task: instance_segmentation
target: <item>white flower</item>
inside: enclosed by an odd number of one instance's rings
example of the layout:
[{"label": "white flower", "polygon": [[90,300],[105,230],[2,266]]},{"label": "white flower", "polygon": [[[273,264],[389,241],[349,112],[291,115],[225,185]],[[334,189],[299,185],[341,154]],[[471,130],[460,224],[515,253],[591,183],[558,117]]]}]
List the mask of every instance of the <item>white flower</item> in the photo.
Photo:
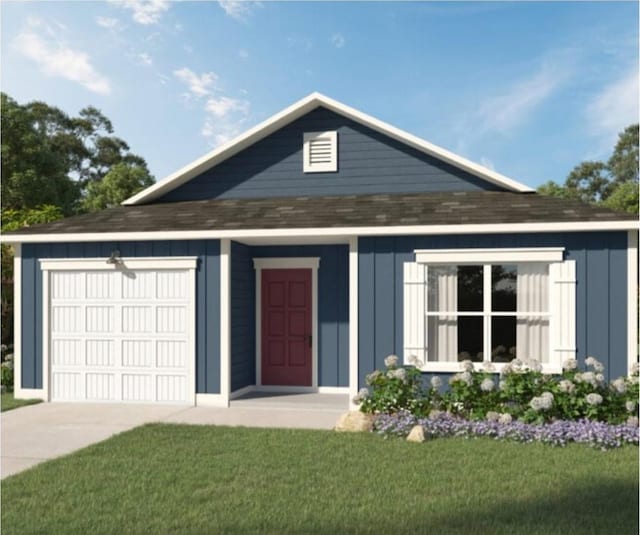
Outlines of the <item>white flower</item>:
[{"label": "white flower", "polygon": [[541,396],[535,397],[530,401],[529,406],[536,411],[547,410],[551,408],[554,399],[552,394],[549,392],[544,392]]},{"label": "white flower", "polygon": [[627,411],[628,412],[632,413],[635,411],[636,403],[635,401],[628,401],[625,403],[625,407]]},{"label": "white flower", "polygon": [[428,416],[428,419],[433,420],[437,419],[439,416],[443,414],[443,411],[442,411],[435,409],[433,410],[431,410]]},{"label": "white flower", "polygon": [[580,373],[576,374],[575,378],[576,382],[583,382],[588,383],[592,386],[596,387],[598,384],[598,380],[595,373],[589,371],[589,372]]},{"label": "white flower", "polygon": [[487,372],[494,372],[495,370],[495,366],[490,362],[484,362],[482,365],[483,370]]},{"label": "white flower", "polygon": [[562,366],[563,370],[567,371],[571,371],[576,369],[577,367],[577,360],[573,358],[569,358],[564,361]]},{"label": "white flower", "polygon": [[395,355],[389,355],[384,359],[384,363],[387,368],[394,368],[398,366],[399,358]]},{"label": "white flower", "polygon": [[639,426],[639,421],[637,417],[632,416],[627,419],[626,424],[630,426],[637,427]]},{"label": "white flower", "polygon": [[512,360],[510,364],[514,369],[519,368],[520,368],[523,366],[523,362],[520,358],[516,358]]},{"label": "white flower", "polygon": [[512,422],[512,416],[508,413],[502,413],[504,414],[500,414],[498,421],[501,424],[508,424]]},{"label": "white flower", "polygon": [[418,368],[420,368],[423,366],[423,362],[419,359],[418,359],[416,355],[410,355],[408,358],[408,363]]},{"label": "white flower", "polygon": [[502,380],[500,380],[499,383],[499,388],[500,390],[504,390],[505,389],[507,385],[506,381]]},{"label": "white flower", "polygon": [[558,385],[560,391],[566,393],[572,393],[575,389],[575,384],[572,382],[568,380],[561,380]]},{"label": "white flower", "polygon": [[473,381],[473,377],[471,373],[469,371],[465,371],[460,374],[460,376],[461,380],[468,384],[466,385],[471,385]]},{"label": "white flower", "polygon": [[486,414],[486,420],[489,421],[494,422],[499,420],[500,415],[498,412],[492,411],[488,411]]},{"label": "white flower", "polygon": [[529,369],[535,372],[541,372],[542,370],[542,365],[538,360],[532,359],[527,362],[527,367],[528,365]]},{"label": "white flower", "polygon": [[366,384],[371,385],[373,384],[375,380],[381,376],[382,374],[383,373],[378,370],[374,370],[374,371],[367,375],[365,379],[366,383]]},{"label": "white flower", "polygon": [[585,398],[586,402],[590,405],[595,406],[599,405],[602,403],[603,399],[601,395],[596,393],[589,393]]},{"label": "white flower", "polygon": [[529,405],[533,410],[538,411],[539,411],[543,409],[542,402],[542,398],[537,397],[533,397],[529,403]]},{"label": "white flower", "polygon": [[630,369],[630,374],[633,375],[640,373],[640,363],[637,362],[633,364]]},{"label": "white flower", "polygon": [[622,377],[615,379],[611,384],[611,386],[618,394],[623,394],[627,391],[627,387],[626,382]]},{"label": "white flower", "polygon": [[474,371],[474,365],[472,361],[470,360],[464,360],[459,364],[461,365],[461,369],[467,372],[469,372]]},{"label": "white flower", "polygon": [[432,376],[430,380],[430,383],[432,388],[439,389],[442,385],[442,380],[440,377],[436,376]]},{"label": "white flower", "polygon": [[509,363],[507,363],[501,368],[500,373],[502,375],[507,375],[515,372],[511,364]]},{"label": "white flower", "polygon": [[552,393],[550,392],[543,392],[540,397],[545,398],[547,398],[551,400],[551,402],[553,401],[554,397]]},{"label": "white flower", "polygon": [[585,363],[586,366],[591,367],[597,372],[601,372],[604,370],[604,366],[598,360],[591,356],[586,358]]},{"label": "white flower", "polygon": [[391,378],[395,378],[399,379],[404,382],[407,378],[407,373],[405,369],[403,368],[399,368],[395,369],[391,369],[386,373],[387,377]]},{"label": "white flower", "polygon": [[598,384],[602,384],[605,382],[605,378],[603,374],[601,373],[596,373],[595,375],[595,379]]},{"label": "white flower", "polygon": [[489,392],[491,391],[495,388],[495,384],[493,380],[488,378],[485,378],[482,382],[480,386],[481,390],[485,392]]},{"label": "white flower", "polygon": [[369,392],[367,388],[363,388],[358,391],[357,395],[353,397],[352,401],[356,404],[360,404],[363,400],[369,397]]}]

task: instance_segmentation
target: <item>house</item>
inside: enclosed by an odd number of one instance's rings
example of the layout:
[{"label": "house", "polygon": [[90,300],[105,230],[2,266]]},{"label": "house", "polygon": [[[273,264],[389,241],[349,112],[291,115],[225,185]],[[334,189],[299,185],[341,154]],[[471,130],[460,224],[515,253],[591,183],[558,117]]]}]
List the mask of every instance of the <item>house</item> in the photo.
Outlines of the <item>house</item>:
[{"label": "house", "polygon": [[175,403],[227,406],[230,399],[250,390],[341,392],[355,394],[367,375],[394,352],[410,363],[417,357],[425,374],[458,371],[458,360],[492,361],[497,369],[515,356],[539,360],[547,373],[559,372],[565,358],[593,355],[605,363],[608,376],[624,375],[637,357],[637,261],[638,223],[635,217],[569,200],[540,196],[526,186],[315,92],[216,150],[115,207],[5,234],[3,242],[15,244],[15,396],[49,400]]}]

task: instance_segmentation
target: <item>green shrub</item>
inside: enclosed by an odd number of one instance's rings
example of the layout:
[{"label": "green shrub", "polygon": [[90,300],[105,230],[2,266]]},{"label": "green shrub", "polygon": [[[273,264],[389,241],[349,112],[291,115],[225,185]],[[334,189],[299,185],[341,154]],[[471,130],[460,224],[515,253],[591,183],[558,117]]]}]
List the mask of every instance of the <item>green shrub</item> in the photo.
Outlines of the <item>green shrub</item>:
[{"label": "green shrub", "polygon": [[4,387],[3,390],[13,390],[14,372],[14,364],[13,359],[12,346],[8,346],[3,344],[0,347],[0,384]]}]

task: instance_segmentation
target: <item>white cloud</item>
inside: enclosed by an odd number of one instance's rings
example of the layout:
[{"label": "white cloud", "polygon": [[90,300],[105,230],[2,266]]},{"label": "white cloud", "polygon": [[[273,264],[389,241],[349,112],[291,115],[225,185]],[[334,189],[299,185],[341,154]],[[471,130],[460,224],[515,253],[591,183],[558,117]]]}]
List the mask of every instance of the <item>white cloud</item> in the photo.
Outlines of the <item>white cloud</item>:
[{"label": "white cloud", "polygon": [[260,1],[242,0],[218,0],[218,3],[227,15],[238,20],[245,20],[248,16],[252,14],[254,8],[261,5]]},{"label": "white cloud", "polygon": [[174,71],[174,75],[180,80],[188,86],[190,93],[198,97],[202,97],[210,94],[213,87],[218,78],[216,74],[212,72],[204,73],[199,76],[185,66],[184,68]]},{"label": "white cloud", "polygon": [[104,28],[111,29],[115,28],[119,23],[118,19],[110,17],[106,17],[98,16],[96,19],[96,23],[100,26]]},{"label": "white cloud", "polygon": [[249,112],[249,102],[245,100],[241,100],[223,96],[219,97],[213,97],[208,99],[205,106],[205,111],[217,117],[224,117],[234,112],[238,112],[245,115]]},{"label": "white cloud", "polygon": [[[34,32],[30,30],[25,30],[18,34],[13,43],[16,49],[23,55],[36,63],[42,72],[48,75],[61,77],[78,83],[90,91],[104,95],[110,94],[111,90],[109,80],[95,69],[86,53],[73,49],[58,41],[42,39],[41,32]],[[30,27],[39,25],[29,23]]]},{"label": "white cloud", "polygon": [[160,20],[165,11],[169,10],[170,4],[168,0],[108,0],[112,3],[126,9],[132,11],[134,21],[140,24],[145,25],[157,24]]},{"label": "white cloud", "polygon": [[339,33],[335,33],[337,34],[333,34],[330,38],[329,41],[333,46],[337,48],[341,48],[345,45],[346,41],[343,35]]},{"label": "white cloud", "polygon": [[638,99],[639,92],[638,69],[634,66],[630,71],[620,78],[602,89],[590,102],[587,107],[586,114],[590,130],[592,134],[602,139],[603,148],[610,150],[616,143],[618,134],[627,126],[638,121],[639,110]]},{"label": "white cloud", "polygon": [[540,104],[549,97],[562,85],[569,75],[569,68],[561,63],[545,62],[537,72],[529,77],[515,82],[508,90],[485,101],[479,108],[478,119],[485,130],[505,133],[525,122]]},{"label": "white cloud", "polygon": [[153,61],[149,54],[145,53],[142,53],[138,54],[138,59],[140,63],[144,65],[149,66],[153,64]]}]

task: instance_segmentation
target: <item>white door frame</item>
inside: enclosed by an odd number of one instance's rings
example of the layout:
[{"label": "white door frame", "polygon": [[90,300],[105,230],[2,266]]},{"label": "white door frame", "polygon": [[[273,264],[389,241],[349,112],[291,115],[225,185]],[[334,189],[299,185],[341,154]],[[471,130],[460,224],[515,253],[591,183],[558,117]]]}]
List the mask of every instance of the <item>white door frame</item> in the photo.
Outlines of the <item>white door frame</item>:
[{"label": "white door frame", "polygon": [[[265,391],[284,392],[288,391],[305,392],[318,390],[318,270],[320,261],[319,257],[287,257],[283,258],[254,258],[253,262],[256,275],[255,292],[255,313],[256,317],[255,334],[255,344],[256,374],[255,381],[256,389]],[[311,308],[312,314],[312,386],[280,386],[262,385],[261,378],[261,291],[262,269],[311,269],[312,275],[312,304]]]},{"label": "white door frame", "polygon": [[191,390],[188,394],[190,403],[196,405],[196,342],[195,337],[196,315],[196,285],[195,274],[198,257],[176,257],[140,257],[122,258],[118,264],[107,263],[107,258],[47,258],[39,260],[42,274],[42,389],[44,401],[51,401],[50,382],[51,365],[50,360],[50,350],[51,338],[49,313],[50,305],[50,271],[116,271],[142,269],[153,270],[176,269],[189,270],[189,293],[192,297],[191,310],[188,311],[188,320],[189,346],[186,354],[191,354],[191,365],[189,369],[188,381],[191,385]]}]

